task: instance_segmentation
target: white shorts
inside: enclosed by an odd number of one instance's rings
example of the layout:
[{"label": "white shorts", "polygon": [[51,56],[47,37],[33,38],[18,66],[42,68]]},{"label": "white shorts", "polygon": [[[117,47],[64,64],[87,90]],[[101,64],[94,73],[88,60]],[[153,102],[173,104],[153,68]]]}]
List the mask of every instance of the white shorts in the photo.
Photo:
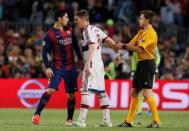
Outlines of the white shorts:
[{"label": "white shorts", "polygon": [[101,64],[95,63],[93,63],[92,66],[92,71],[91,75],[87,76],[86,76],[85,72],[85,68],[84,67],[82,78],[81,92],[85,92],[89,91],[94,92],[104,92],[105,90],[104,72],[104,65],[100,63]]}]

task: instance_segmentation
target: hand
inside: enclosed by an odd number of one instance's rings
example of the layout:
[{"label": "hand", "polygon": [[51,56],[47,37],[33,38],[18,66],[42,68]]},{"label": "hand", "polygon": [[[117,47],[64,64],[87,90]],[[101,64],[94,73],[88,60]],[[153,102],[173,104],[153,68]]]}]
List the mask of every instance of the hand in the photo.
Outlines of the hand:
[{"label": "hand", "polygon": [[91,75],[92,71],[91,64],[91,62],[87,62],[85,66],[85,70],[86,76],[87,76]]},{"label": "hand", "polygon": [[121,57],[119,53],[117,53],[114,59],[114,64],[115,62],[116,67],[120,64],[121,60]]},{"label": "hand", "polygon": [[115,42],[117,43],[113,45],[113,48],[116,50],[121,49],[123,46],[124,45],[120,42]]},{"label": "hand", "polygon": [[46,76],[48,79],[52,79],[54,75],[54,74],[51,68],[47,68],[46,71]]}]

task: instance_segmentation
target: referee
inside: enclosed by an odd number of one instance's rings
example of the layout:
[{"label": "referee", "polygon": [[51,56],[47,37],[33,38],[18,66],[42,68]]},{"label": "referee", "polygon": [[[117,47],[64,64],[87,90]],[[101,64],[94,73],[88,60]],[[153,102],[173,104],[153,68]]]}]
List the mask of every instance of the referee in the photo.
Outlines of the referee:
[{"label": "referee", "polygon": [[138,104],[138,97],[140,92],[142,91],[143,97],[145,98],[152,113],[153,118],[153,122],[148,126],[146,127],[151,128],[159,128],[160,122],[159,118],[155,101],[152,93],[153,81],[155,73],[156,68],[155,59],[155,53],[157,46],[158,39],[157,34],[153,27],[152,28],[152,23],[155,17],[155,13],[149,10],[144,10],[140,12],[139,23],[140,27],[139,31],[131,41],[127,44],[123,44],[119,42],[118,44],[114,45],[115,50],[116,49],[126,49],[130,51],[134,51],[137,52],[138,60],[136,71],[133,77],[132,89],[131,94],[131,101],[129,110],[128,115],[124,121],[124,122],[117,126],[122,127],[133,127],[133,122],[135,114],[136,109]]}]

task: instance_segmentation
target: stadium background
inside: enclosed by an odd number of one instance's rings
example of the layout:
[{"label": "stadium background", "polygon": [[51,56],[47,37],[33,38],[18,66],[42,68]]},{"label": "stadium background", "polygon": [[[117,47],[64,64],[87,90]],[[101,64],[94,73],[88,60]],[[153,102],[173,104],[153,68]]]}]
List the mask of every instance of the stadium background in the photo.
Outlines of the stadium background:
[{"label": "stadium background", "polygon": [[[187,122],[189,107],[189,0],[63,0],[0,0],[0,90],[0,117],[0,129],[5,130],[7,125],[13,127],[9,129],[19,128],[17,130],[26,129],[21,127],[30,126],[30,120],[34,109],[26,110],[22,108],[34,108],[41,94],[45,89],[47,85],[47,81],[44,74],[44,68],[41,57],[41,43],[44,35],[47,30],[54,22],[52,18],[53,14],[56,9],[65,9],[69,12],[70,21],[72,21],[74,13],[83,8],[88,10],[90,15],[90,22],[99,27],[111,37],[115,40],[127,43],[134,35],[137,31],[138,27],[137,22],[137,16],[142,9],[150,9],[156,12],[159,16],[155,24],[159,39],[158,47],[160,51],[161,61],[158,68],[159,73],[156,77],[157,80],[154,89],[154,94],[160,110],[178,110],[179,112],[170,111],[166,112],[160,112],[160,117],[166,122],[174,116],[183,122],[174,125],[171,129],[177,129],[188,130]],[[118,124],[122,119],[123,115],[129,104],[129,92],[131,88],[131,82],[130,77],[132,72],[131,68],[132,52],[121,51],[122,57],[121,63],[118,67],[112,66],[112,60],[114,56],[114,52],[110,48],[103,47],[102,54],[106,72],[111,72],[111,76],[106,75],[106,79],[114,79],[112,80],[106,80],[106,87],[111,100],[111,108],[120,112],[113,111],[112,116],[117,120],[113,120]],[[52,108],[65,108],[65,96],[62,82],[60,91],[55,94],[47,107]],[[47,118],[53,121],[63,121],[56,116],[52,119],[51,114],[58,115],[66,115],[59,110],[46,110],[51,113]],[[79,29],[75,28],[74,30],[79,43],[81,37]],[[95,98],[92,101],[92,108],[98,109],[99,105]],[[95,116],[100,112],[94,111],[91,116],[93,121],[98,121]],[[45,122],[49,124],[41,124],[46,128],[52,127],[53,123]],[[78,92],[77,108],[79,107],[80,97]],[[169,123],[163,128],[168,128],[173,123]],[[27,120],[19,122],[23,117]],[[146,109],[146,102],[142,105]],[[57,128],[62,128],[60,123]],[[142,120],[149,121],[141,117]],[[8,108],[15,108],[13,109],[6,109]]]}]

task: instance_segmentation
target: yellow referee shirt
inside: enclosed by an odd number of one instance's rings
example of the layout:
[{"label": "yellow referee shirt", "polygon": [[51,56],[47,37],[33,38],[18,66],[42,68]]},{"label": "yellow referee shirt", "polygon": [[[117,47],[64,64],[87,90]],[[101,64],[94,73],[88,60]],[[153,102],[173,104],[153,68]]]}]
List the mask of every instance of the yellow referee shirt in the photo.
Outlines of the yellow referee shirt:
[{"label": "yellow referee shirt", "polygon": [[144,50],[141,52],[137,52],[138,57],[138,61],[146,60],[150,60],[155,59],[155,52],[157,45],[158,39],[156,31],[155,31],[151,25],[146,29],[144,30],[140,30],[135,36],[129,43],[135,46],[139,46],[143,48]]}]

